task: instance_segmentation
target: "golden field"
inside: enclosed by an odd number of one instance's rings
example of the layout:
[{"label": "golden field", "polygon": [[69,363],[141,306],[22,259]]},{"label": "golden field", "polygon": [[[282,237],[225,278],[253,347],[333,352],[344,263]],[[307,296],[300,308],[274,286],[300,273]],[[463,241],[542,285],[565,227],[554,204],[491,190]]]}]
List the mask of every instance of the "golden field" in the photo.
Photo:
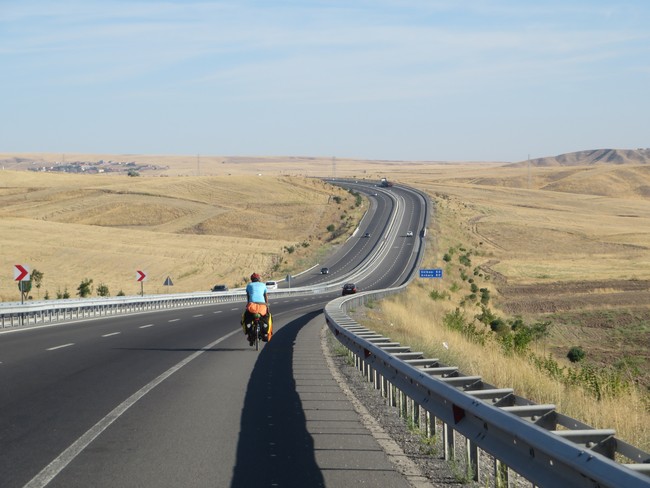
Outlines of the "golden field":
[{"label": "golden field", "polygon": [[[86,278],[92,279],[95,287],[102,283],[108,286],[111,296],[121,291],[128,295],[140,293],[140,284],[136,282],[136,270],[143,270],[149,275],[144,285],[144,293],[165,293],[207,290],[217,283],[240,287],[254,270],[268,279],[280,279],[290,273],[318,263],[322,253],[335,244],[326,229],[329,224],[350,226],[346,232],[351,232],[366,208],[355,208],[353,195],[319,180],[285,176],[130,177],[123,175],[76,175],[3,170],[0,175],[0,298],[4,301],[20,300],[17,284],[12,280],[14,264],[26,265],[44,273],[41,290],[32,290],[32,298],[54,297],[66,288],[74,298],[79,283]],[[174,287],[163,287],[167,276],[172,278]],[[339,205],[333,199],[334,195],[342,198]]]}]

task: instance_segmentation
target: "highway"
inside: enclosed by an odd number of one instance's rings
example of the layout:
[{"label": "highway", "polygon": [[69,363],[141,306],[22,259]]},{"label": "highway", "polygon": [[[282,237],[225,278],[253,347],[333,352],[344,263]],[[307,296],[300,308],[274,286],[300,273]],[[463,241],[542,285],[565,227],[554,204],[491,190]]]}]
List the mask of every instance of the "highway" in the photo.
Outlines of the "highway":
[{"label": "highway", "polygon": [[[390,469],[385,456],[359,427],[356,413],[345,405],[340,389],[327,369],[321,348],[322,307],[340,293],[323,294],[274,300],[270,292],[275,334],[259,353],[250,348],[238,324],[243,302],[163,311],[0,332],[0,487],[78,487],[347,486],[362,472],[371,485],[407,486],[401,477]],[[361,290],[385,288],[403,283],[414,262],[414,253],[424,221],[423,198],[402,188],[376,189],[360,184],[352,188],[370,194],[371,206],[357,233],[322,266],[330,267],[330,275],[320,275],[320,266],[292,279],[292,287],[349,280],[351,272],[362,269],[354,281]],[[379,255],[365,271],[364,263],[373,252]],[[406,237],[407,230],[413,230],[415,237]]]}]

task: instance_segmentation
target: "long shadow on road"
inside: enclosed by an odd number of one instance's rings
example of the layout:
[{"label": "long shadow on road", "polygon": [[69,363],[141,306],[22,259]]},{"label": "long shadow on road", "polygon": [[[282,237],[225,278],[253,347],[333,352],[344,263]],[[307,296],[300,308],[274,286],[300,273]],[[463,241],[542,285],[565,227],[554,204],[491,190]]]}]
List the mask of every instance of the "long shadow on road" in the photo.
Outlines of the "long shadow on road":
[{"label": "long shadow on road", "polygon": [[242,414],[236,461],[231,488],[274,486],[291,487],[324,487],[324,481],[314,456],[314,442],[306,427],[306,422],[293,375],[293,352],[298,332],[321,311],[307,314],[287,324],[278,330],[271,341],[260,351],[249,381]]}]

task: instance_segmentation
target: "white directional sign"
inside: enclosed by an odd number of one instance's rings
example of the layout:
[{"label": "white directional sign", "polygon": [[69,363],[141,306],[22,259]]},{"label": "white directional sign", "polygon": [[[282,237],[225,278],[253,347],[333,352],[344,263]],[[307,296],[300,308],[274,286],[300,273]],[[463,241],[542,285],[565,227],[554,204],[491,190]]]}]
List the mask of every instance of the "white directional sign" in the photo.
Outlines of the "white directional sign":
[{"label": "white directional sign", "polygon": [[29,281],[30,279],[30,271],[28,267],[23,265],[17,264],[18,265],[14,265],[14,280],[17,281]]}]

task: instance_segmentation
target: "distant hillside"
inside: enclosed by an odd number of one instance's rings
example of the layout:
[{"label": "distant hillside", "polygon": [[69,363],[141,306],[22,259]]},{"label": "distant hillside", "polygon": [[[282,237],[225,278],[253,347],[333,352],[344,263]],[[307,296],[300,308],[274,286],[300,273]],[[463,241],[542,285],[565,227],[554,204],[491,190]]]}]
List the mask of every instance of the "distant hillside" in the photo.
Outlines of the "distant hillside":
[{"label": "distant hillside", "polygon": [[[650,164],[650,148],[640,148],[635,150],[623,149],[606,149],[588,150],[564,154],[552,157],[537,158],[530,160],[530,165],[536,167],[575,166],[584,166],[600,164],[614,164],[618,165],[629,164]],[[521,161],[507,166],[518,167],[527,165],[529,161]]]}]

